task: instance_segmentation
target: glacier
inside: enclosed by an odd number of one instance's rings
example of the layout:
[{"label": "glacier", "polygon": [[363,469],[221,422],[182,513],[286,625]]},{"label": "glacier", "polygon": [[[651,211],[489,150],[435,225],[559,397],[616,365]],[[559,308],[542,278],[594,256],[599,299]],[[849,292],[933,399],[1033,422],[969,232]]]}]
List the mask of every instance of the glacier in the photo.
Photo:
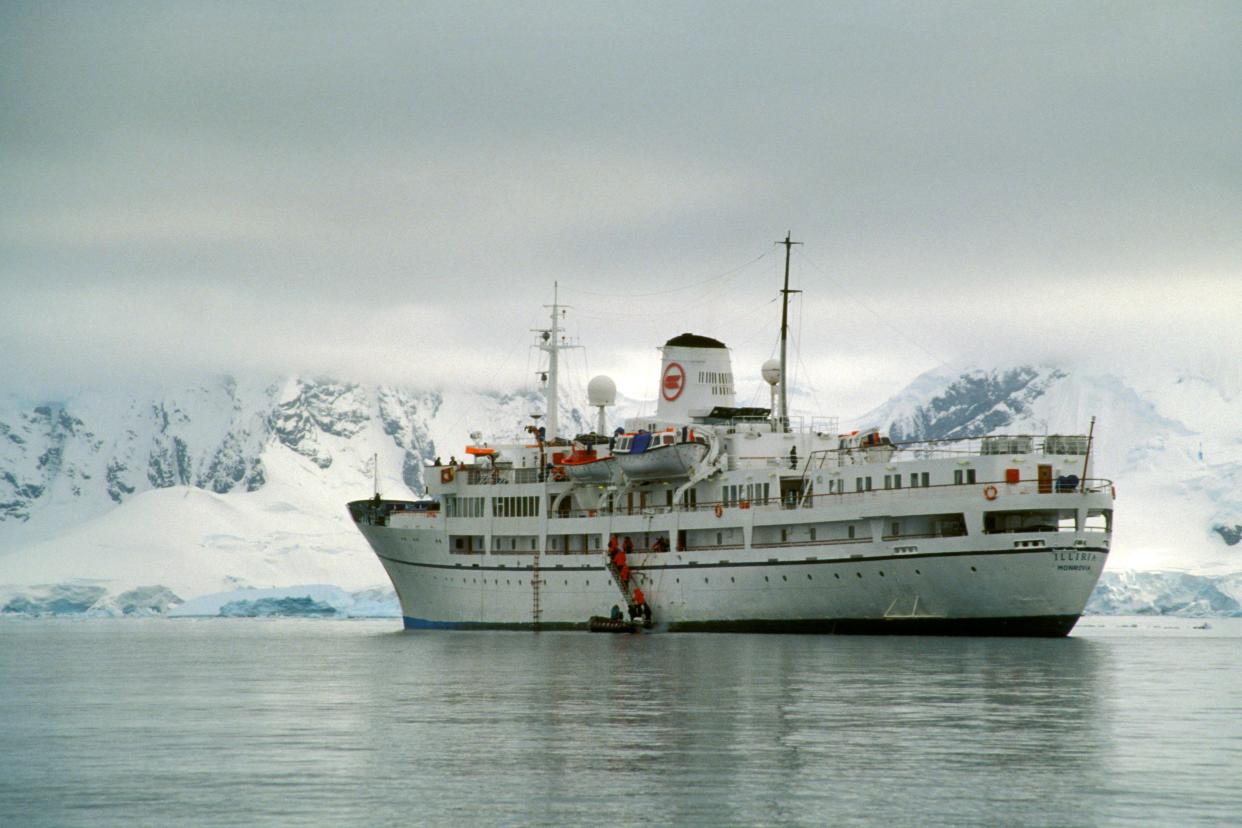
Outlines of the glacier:
[{"label": "glacier", "polygon": [[[423,490],[426,464],[461,452],[472,430],[490,439],[513,437],[543,401],[536,389],[490,391],[369,385],[321,377],[238,378],[219,376],[179,385],[85,390],[57,402],[0,395],[0,614],[179,615],[203,597],[236,594],[207,614],[218,615],[230,600],[233,614],[321,614],[352,618],[367,601],[357,596],[372,590],[376,613],[394,612],[385,573],[349,519],[344,504],[378,489],[390,498],[416,498]],[[1089,607],[1090,612],[1234,613],[1242,561],[1242,386],[1226,366],[1126,375],[1121,372],[1021,364],[927,372],[881,406],[845,422],[845,429],[878,426],[901,440],[1014,432],[1081,433],[1092,415],[1097,416],[1096,468],[1118,481],[1117,523],[1108,571]],[[591,431],[595,414],[567,399],[560,412],[566,430]],[[651,402],[623,398],[609,414],[613,422],[638,413]],[[795,412],[813,397],[792,388]],[[341,594],[317,592],[306,585],[330,585]],[[264,589],[296,591],[258,595]]]}]

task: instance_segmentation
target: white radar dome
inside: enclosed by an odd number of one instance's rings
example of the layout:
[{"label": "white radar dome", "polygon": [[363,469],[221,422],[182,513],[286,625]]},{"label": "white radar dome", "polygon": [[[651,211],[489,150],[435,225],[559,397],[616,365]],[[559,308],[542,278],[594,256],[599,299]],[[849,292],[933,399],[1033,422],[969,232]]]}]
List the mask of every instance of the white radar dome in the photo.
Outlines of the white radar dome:
[{"label": "white radar dome", "polygon": [[613,380],[605,375],[598,375],[590,380],[587,387],[588,401],[591,406],[610,406],[615,404],[616,396],[616,386]]},{"label": "white radar dome", "polygon": [[773,386],[777,385],[780,381],[781,376],[780,361],[776,359],[769,359],[761,366],[761,374],[763,378],[768,384]]}]

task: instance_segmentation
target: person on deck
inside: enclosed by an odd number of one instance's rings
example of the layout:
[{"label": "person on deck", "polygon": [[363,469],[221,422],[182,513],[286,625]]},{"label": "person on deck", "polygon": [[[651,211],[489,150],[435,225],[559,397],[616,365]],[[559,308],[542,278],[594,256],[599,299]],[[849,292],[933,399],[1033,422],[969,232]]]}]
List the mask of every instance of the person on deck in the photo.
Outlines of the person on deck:
[{"label": "person on deck", "polygon": [[614,566],[618,569],[626,569],[628,572],[627,561],[627,555],[623,549],[618,549],[613,556],[612,561]]},{"label": "person on deck", "polygon": [[622,563],[619,568],[619,576],[622,584],[628,584],[630,573],[629,565]]},{"label": "person on deck", "polygon": [[631,554],[633,552],[634,546],[630,536],[625,536],[622,546],[623,551],[627,554]]}]

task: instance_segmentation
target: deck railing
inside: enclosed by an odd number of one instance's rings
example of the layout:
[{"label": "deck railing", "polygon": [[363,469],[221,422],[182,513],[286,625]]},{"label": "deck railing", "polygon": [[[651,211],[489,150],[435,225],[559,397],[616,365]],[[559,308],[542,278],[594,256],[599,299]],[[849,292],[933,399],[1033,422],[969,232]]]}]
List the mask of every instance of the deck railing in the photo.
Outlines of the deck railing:
[{"label": "deck railing", "polygon": [[[732,513],[750,510],[769,512],[811,508],[835,498],[843,502],[881,496],[909,499],[950,490],[978,489],[982,498],[987,487],[995,487],[998,493],[1013,492],[1020,494],[1038,493],[1039,480],[1035,478],[1024,478],[1015,483],[999,480],[957,484],[953,483],[886,489],[882,488],[858,492],[818,493],[803,497],[787,497],[783,500],[773,495],[765,502],[742,501],[736,504],[719,501],[706,501],[691,505],[652,505],[630,508],[624,503],[611,508],[561,510],[548,515],[554,519],[587,518],[601,515],[624,516],[653,516],[675,512],[689,513],[700,512],[713,512],[718,509]],[[1095,493],[1112,490],[1113,482],[1107,479],[1095,478],[1080,481],[1073,491],[1057,491],[1054,483],[1053,490],[1044,494],[1072,494]]]}]

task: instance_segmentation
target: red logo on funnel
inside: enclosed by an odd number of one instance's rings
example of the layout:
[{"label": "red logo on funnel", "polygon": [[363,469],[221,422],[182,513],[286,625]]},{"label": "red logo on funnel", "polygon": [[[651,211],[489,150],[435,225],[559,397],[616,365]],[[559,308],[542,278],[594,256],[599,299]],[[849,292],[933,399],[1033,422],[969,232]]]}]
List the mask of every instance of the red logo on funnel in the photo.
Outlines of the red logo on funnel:
[{"label": "red logo on funnel", "polygon": [[661,385],[661,393],[664,400],[672,402],[679,398],[684,389],[685,383],[685,372],[681,365],[675,362],[671,362],[665,367]]}]

